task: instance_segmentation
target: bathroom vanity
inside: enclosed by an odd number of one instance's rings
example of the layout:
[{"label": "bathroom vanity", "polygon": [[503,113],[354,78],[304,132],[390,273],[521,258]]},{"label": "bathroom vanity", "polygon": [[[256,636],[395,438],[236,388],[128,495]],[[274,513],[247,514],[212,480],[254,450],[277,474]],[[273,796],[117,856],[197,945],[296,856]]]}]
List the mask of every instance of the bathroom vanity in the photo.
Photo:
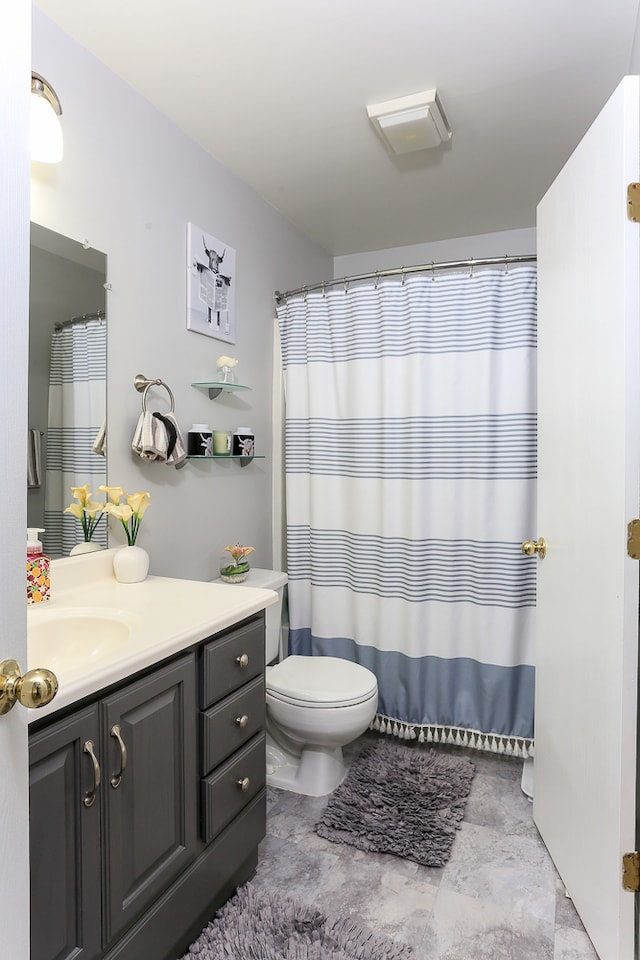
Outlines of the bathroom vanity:
[{"label": "bathroom vanity", "polygon": [[[58,620],[85,625],[99,611],[117,611],[132,628],[126,645],[116,643],[113,660],[108,657],[108,643],[99,640],[98,664],[91,664],[91,641],[87,641],[84,666],[55,651],[46,664],[59,675],[59,697],[40,711],[30,711],[30,813],[32,960],[73,958],[115,960],[177,960],[219,906],[256,869],[258,845],[265,832],[264,683],[264,608],[276,598],[270,591],[151,578],[139,585],[120,585],[107,575],[106,552],[100,559],[86,558],[98,575],[89,586],[64,588],[66,570],[54,570],[51,607],[29,616],[29,628]],[[161,621],[165,623],[161,639],[151,640]],[[158,595],[165,597],[162,608],[154,615]]]}]

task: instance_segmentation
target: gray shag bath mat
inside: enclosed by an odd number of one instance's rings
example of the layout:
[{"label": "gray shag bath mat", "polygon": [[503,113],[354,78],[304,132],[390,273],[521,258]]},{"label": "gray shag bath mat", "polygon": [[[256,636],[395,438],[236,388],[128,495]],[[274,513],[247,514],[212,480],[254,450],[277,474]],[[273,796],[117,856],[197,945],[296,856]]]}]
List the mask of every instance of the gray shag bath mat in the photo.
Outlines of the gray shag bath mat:
[{"label": "gray shag bath mat", "polygon": [[411,947],[377,936],[350,920],[329,917],[316,908],[306,906],[297,901],[258,891],[249,883],[239,889],[201,933],[181,960],[411,960],[413,953]]},{"label": "gray shag bath mat", "polygon": [[449,858],[454,839],[463,817],[474,774],[474,765],[468,758],[444,754],[435,749],[419,745],[407,746],[385,741],[366,746],[354,761],[345,778],[331,796],[323,816],[316,826],[317,835],[335,842],[348,844],[362,850],[390,854],[430,866],[443,866]]}]

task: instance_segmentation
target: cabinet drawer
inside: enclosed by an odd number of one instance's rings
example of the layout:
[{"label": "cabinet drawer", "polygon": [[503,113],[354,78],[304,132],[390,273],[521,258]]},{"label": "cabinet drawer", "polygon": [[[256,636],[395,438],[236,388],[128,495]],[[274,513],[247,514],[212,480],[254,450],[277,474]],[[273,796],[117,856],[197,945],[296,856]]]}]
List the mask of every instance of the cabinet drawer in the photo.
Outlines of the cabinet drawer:
[{"label": "cabinet drawer", "polygon": [[203,651],[201,690],[201,707],[205,709],[257,676],[264,672],[264,618],[261,616],[220,638],[205,644]]},{"label": "cabinet drawer", "polygon": [[201,735],[201,774],[206,775],[215,767],[246,743],[265,726],[265,688],[264,679],[261,675],[200,715]]},{"label": "cabinet drawer", "polygon": [[265,734],[260,734],[202,781],[202,821],[203,839],[207,844],[214,839],[221,831],[265,786],[266,777]]}]

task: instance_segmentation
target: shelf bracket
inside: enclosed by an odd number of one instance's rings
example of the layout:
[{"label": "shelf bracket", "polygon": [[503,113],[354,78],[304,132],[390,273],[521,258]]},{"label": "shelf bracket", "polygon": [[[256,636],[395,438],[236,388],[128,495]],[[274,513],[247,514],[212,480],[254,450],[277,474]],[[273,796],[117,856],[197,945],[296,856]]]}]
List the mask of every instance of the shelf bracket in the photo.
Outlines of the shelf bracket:
[{"label": "shelf bracket", "polygon": [[249,463],[253,460],[253,456],[244,456],[239,460],[241,468],[245,467]]},{"label": "shelf bracket", "polygon": [[222,392],[223,388],[221,387],[208,387],[208,395],[211,400],[216,399]]}]

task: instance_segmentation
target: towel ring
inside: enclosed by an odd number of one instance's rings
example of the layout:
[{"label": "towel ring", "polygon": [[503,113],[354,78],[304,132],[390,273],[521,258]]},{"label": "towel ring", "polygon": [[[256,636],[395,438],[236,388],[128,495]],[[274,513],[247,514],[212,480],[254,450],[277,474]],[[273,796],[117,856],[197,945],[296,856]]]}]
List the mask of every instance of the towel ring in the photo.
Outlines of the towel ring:
[{"label": "towel ring", "polygon": [[146,403],[147,393],[152,386],[161,386],[165,388],[169,396],[171,406],[170,411],[173,415],[175,408],[175,402],[173,394],[168,385],[162,379],[151,379],[147,378],[142,374],[138,374],[134,379],[134,385],[136,390],[142,394],[142,409],[143,413],[147,413]]}]

